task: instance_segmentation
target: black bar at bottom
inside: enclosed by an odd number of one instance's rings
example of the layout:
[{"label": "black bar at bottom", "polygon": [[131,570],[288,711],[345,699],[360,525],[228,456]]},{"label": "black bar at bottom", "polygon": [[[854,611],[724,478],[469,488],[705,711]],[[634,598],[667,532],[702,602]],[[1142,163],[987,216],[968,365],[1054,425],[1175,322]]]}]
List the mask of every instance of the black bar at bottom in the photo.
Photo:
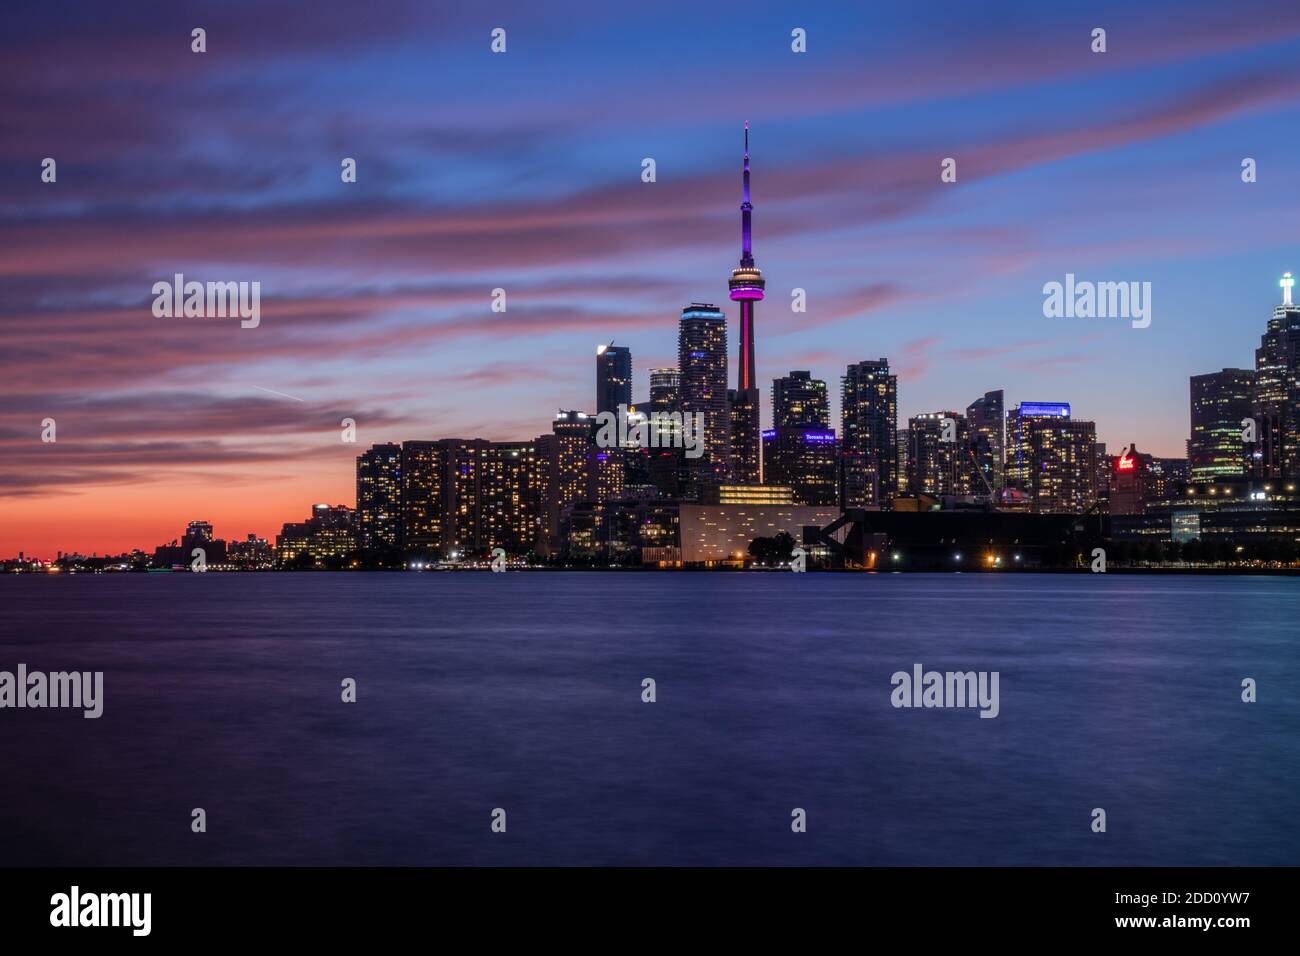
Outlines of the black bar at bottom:
[{"label": "black bar at bottom", "polygon": [[[1193,936],[1228,945],[1261,932],[1268,936],[1287,932],[1296,870],[1219,868],[939,869],[685,869],[87,868],[0,870],[0,918],[6,941],[36,937],[97,945],[108,940],[206,944],[278,939],[335,943],[422,934],[432,941],[515,936],[536,941],[560,938],[642,939],[681,942],[703,934],[773,942],[773,933],[806,943],[833,931],[866,940],[893,929],[922,944],[940,940],[1010,940],[1076,936],[1188,941]],[[117,921],[117,926],[70,925]]]}]

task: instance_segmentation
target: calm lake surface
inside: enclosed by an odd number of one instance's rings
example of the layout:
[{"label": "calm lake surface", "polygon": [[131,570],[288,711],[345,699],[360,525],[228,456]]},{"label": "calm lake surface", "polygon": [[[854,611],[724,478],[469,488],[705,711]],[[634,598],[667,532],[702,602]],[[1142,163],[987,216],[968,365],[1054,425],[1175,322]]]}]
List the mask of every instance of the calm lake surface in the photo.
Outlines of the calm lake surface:
[{"label": "calm lake surface", "polygon": [[[1294,865],[1300,862],[1300,587],[1297,579],[1095,575],[538,573],[6,576],[0,580],[0,669],[104,671],[104,716],[89,721],[77,710],[0,709],[0,865],[264,864],[981,865]],[[1000,672],[1000,716],[981,720],[976,709],[894,709],[890,675],[918,663],[927,669]],[[1091,833],[1092,808],[1107,810],[1107,833]],[[191,809],[206,809],[207,833],[191,833]],[[1241,702],[1244,677],[1258,681],[1258,703]],[[340,682],[357,680],[357,703],[340,702]],[[794,807],[807,810],[807,833],[790,832]],[[491,832],[491,812],[506,809],[507,833]],[[642,678],[656,680],[657,702],[642,703]]]}]

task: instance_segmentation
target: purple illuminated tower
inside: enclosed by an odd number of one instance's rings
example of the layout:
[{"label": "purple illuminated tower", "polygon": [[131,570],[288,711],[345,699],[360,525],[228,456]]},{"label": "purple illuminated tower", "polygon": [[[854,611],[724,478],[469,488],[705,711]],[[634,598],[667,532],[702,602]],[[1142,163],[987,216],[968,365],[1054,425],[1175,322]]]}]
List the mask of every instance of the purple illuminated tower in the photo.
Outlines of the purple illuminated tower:
[{"label": "purple illuminated tower", "polygon": [[760,450],[760,403],[755,364],[754,319],[754,303],[764,298],[765,281],[760,270],[756,267],[752,252],[752,205],[750,197],[749,130],[745,122],[745,146],[743,166],[742,245],[739,267],[733,270],[729,282],[730,298],[740,304],[738,380],[737,387],[731,394],[732,450],[732,480],[744,484],[757,484],[761,479]]}]

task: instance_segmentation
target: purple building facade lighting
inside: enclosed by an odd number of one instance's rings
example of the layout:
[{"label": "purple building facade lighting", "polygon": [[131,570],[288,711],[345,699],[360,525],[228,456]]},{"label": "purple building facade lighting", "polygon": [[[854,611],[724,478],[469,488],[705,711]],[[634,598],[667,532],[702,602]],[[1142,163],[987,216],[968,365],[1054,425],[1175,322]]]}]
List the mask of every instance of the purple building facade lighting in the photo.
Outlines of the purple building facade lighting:
[{"label": "purple building facade lighting", "polygon": [[1020,415],[1028,417],[1053,417],[1070,418],[1071,410],[1069,403],[1055,402],[1021,402],[1019,406]]}]

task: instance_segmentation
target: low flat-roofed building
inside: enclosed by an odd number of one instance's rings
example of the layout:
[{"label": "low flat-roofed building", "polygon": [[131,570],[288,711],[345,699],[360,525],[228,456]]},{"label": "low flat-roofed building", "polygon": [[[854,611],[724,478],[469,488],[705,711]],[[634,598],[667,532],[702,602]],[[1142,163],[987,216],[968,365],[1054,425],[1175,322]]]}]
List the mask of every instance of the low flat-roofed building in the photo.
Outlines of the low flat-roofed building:
[{"label": "low flat-roofed building", "polygon": [[789,534],[796,542],[801,542],[804,526],[826,526],[840,516],[839,508],[779,504],[701,505],[681,504],[679,529],[682,561],[686,565],[742,560],[748,556],[749,545],[755,538],[772,537],[782,532]]},{"label": "low flat-roofed building", "polygon": [[1180,483],[1162,500],[1148,502],[1142,515],[1112,515],[1111,536],[1118,541],[1198,540],[1244,544],[1262,540],[1300,541],[1300,484],[1294,481],[1234,478]]}]

